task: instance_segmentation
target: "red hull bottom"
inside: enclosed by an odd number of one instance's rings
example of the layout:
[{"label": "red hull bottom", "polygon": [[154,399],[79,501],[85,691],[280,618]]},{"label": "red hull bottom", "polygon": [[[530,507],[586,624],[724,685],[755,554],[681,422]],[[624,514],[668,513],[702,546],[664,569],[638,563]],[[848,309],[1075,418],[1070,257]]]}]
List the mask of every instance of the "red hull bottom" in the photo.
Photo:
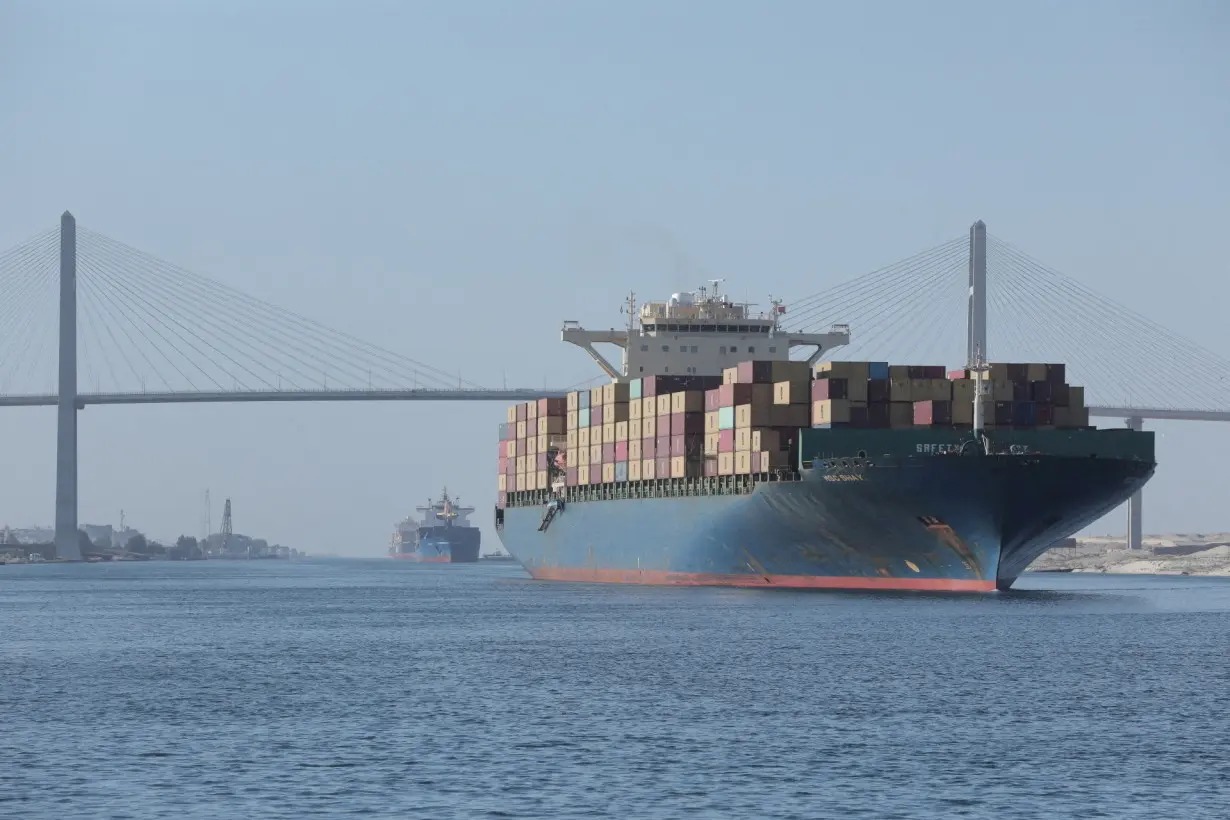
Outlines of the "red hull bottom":
[{"label": "red hull bottom", "polygon": [[965,592],[994,592],[996,588],[995,580],[961,579],[818,576],[729,574],[605,569],[540,567],[529,571],[535,580],[636,584],[645,585],[711,586],[766,588]]}]

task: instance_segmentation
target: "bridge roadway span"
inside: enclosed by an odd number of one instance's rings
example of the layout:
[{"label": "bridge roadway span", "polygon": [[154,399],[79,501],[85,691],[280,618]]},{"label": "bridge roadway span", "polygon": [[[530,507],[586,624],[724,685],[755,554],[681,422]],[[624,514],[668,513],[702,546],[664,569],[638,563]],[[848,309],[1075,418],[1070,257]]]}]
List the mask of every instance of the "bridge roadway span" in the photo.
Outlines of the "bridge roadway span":
[{"label": "bridge roadway span", "polygon": [[[567,391],[544,389],[473,389],[323,390],[226,391],[186,391],[130,393],[78,393],[77,404],[79,408],[89,405],[261,402],[312,401],[476,401],[497,401],[520,402],[543,398],[565,397]],[[0,406],[55,406],[59,400],[56,394],[38,395],[0,395]]]},{"label": "bridge roadway span", "polygon": [[[189,391],[133,393],[82,393],[78,395],[78,406],[96,405],[249,402],[322,401],[467,401],[471,400],[521,402],[545,397],[556,398],[566,396],[566,390],[517,388],[513,389],[429,389],[347,390]],[[1156,408],[1119,407],[1095,405],[1089,408],[1091,416],[1136,419],[1207,421],[1230,421],[1230,411],[1210,411]],[[55,394],[34,395],[0,395],[0,406],[55,406],[59,400]]]}]

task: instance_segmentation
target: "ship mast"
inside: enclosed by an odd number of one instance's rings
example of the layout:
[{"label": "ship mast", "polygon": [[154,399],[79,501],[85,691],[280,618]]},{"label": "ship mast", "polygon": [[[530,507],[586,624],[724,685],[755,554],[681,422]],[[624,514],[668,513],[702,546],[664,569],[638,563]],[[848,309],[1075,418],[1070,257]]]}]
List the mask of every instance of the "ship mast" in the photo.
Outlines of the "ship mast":
[{"label": "ship mast", "polygon": [[976,348],[970,370],[973,374],[974,382],[973,430],[975,440],[982,446],[985,452],[989,447],[989,442],[983,433],[985,428],[983,394],[984,376],[988,369],[982,357],[981,348]]}]

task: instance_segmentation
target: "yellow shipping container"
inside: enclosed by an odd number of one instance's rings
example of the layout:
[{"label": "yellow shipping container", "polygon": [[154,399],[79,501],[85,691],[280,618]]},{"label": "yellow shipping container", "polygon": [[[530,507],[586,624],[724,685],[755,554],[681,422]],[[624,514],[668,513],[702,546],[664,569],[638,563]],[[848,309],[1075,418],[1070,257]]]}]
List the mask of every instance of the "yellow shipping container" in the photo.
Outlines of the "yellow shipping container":
[{"label": "yellow shipping container", "polygon": [[751,450],[756,451],[760,451],[771,450],[775,451],[780,449],[780,432],[770,429],[754,429],[751,433]]},{"label": "yellow shipping container", "polygon": [[514,440],[505,441],[505,453],[506,457],[515,457],[517,454],[517,442]]},{"label": "yellow shipping container", "polygon": [[773,400],[775,405],[805,404],[810,401],[811,387],[811,380],[799,380],[797,381],[783,381],[777,382],[773,385],[774,393]]},{"label": "yellow shipping container", "polygon": [[528,421],[532,421],[536,420],[538,416],[537,407],[537,401],[526,402],[526,417]]},{"label": "yellow shipping container", "polygon": [[573,410],[568,410],[566,417],[566,426],[568,431],[572,431],[577,429],[579,425],[579,411]]},{"label": "yellow shipping container", "polygon": [[537,437],[536,449],[536,453],[545,453],[548,451],[550,444],[550,440],[552,437],[544,434]]},{"label": "yellow shipping container", "polygon": [[710,411],[705,413],[705,431],[707,434],[720,432],[720,411]]},{"label": "yellow shipping container", "polygon": [[723,384],[734,384],[738,383],[738,371],[737,366],[724,369],[723,372]]},{"label": "yellow shipping container", "polygon": [[734,438],[734,449],[736,453],[741,452],[749,452],[752,448],[752,428],[736,428]]},{"label": "yellow shipping container", "polygon": [[642,404],[642,419],[654,418],[657,414],[657,397],[646,397],[641,400]]},{"label": "yellow shipping container", "polygon": [[535,456],[538,452],[537,448],[538,438],[536,436],[525,439],[525,456],[530,457]]},{"label": "yellow shipping container", "polygon": [[628,440],[640,440],[643,436],[643,426],[642,419],[633,419],[628,422]]},{"label": "yellow shipping container", "polygon": [[579,431],[575,429],[568,431],[566,435],[566,448],[570,451],[577,449],[579,445]]},{"label": "yellow shipping container", "polygon": [[836,400],[821,400],[812,403],[812,425],[849,423],[851,401],[844,399]]},{"label": "yellow shipping container", "polygon": [[577,481],[578,485],[588,485],[590,482],[590,467],[586,464],[581,464],[577,470]]},{"label": "yellow shipping container", "polygon": [[589,452],[589,456],[588,461],[591,466],[600,465],[602,464],[602,445],[590,445]]}]

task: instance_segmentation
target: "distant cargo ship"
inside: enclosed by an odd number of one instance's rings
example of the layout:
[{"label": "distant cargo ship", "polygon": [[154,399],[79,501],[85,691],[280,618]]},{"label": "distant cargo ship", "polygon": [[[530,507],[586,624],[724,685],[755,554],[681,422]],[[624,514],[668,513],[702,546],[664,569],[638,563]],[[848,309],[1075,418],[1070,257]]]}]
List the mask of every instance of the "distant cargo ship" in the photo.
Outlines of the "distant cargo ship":
[{"label": "distant cargo ship", "polygon": [[406,518],[396,526],[389,552],[391,557],[426,563],[473,563],[478,561],[481,538],[480,530],[469,522],[468,518],[475,508],[459,506],[459,499],[451,499],[445,487],[440,501],[429,500],[426,506],[417,507],[416,512],[422,513],[421,519]]},{"label": "distant cargo ship", "polygon": [[[849,327],[837,325],[827,335],[790,334],[777,325],[782,305],[759,317],[721,296],[715,286],[641,307],[629,298],[627,331],[587,331],[566,321],[562,338],[584,348],[612,378],[610,385],[510,407],[500,433],[499,482],[495,525],[503,545],[535,579],[656,584],[962,591],[1006,590],[1038,555],[1119,505],[1148,481],[1156,468],[1152,432],[1090,427],[1081,387],[1068,385],[1063,364],[984,364],[979,356],[964,370],[870,362],[817,362],[822,353],[848,342]],[[593,348],[599,342],[623,348],[623,365],[618,369]],[[814,346],[810,362],[789,361],[790,348]]]}]

